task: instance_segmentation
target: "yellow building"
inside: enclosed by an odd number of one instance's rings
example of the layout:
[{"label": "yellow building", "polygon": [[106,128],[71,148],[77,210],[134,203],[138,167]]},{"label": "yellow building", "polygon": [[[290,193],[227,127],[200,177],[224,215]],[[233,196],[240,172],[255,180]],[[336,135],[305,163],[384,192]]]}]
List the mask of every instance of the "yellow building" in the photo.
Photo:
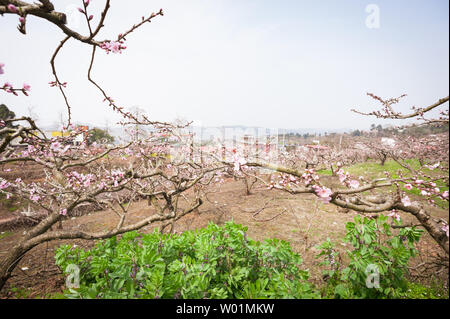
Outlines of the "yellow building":
[{"label": "yellow building", "polygon": [[65,137],[70,136],[71,133],[69,132],[53,131],[51,133],[52,138],[53,137]]}]

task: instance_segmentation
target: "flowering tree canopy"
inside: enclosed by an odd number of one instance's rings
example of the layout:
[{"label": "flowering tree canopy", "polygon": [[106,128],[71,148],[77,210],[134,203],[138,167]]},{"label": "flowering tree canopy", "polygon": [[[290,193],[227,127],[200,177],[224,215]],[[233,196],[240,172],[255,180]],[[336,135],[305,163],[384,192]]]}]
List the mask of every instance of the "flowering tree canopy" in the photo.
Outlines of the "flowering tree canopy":
[{"label": "flowering tree canopy", "polygon": [[[67,27],[65,14],[56,11],[51,1],[41,1],[34,3],[1,0],[0,5],[0,14],[18,15],[20,33],[26,34],[26,20],[32,17],[44,19],[61,29],[65,36],[52,55],[50,64],[54,79],[49,85],[59,90],[67,108],[68,122],[61,136],[47,137],[32,118],[11,116],[4,118],[0,123],[0,162],[2,166],[31,163],[44,172],[43,180],[36,182],[25,181],[20,178],[12,180],[0,178],[0,192],[8,198],[13,197],[31,203],[41,211],[40,219],[7,254],[0,262],[0,290],[9,277],[14,268],[28,251],[41,243],[56,239],[101,239],[144,227],[155,222],[162,222],[162,229],[171,226],[171,232],[175,221],[197,209],[202,203],[202,189],[215,180],[216,174],[226,166],[218,162],[195,163],[189,155],[189,149],[181,146],[187,144],[179,130],[189,123],[174,124],[149,120],[144,114],[139,118],[117,104],[93,78],[92,71],[96,53],[100,50],[113,54],[120,53],[127,48],[125,42],[132,32],[159,16],[163,16],[162,10],[141,18],[139,22],[113,39],[101,40],[96,39],[100,30],[105,27],[105,19],[110,8],[110,1],[106,0],[97,25],[93,25],[93,15],[89,10],[90,0],[83,0],[79,11],[85,18],[89,33],[82,35]],[[79,41],[91,47],[91,57],[87,79],[96,87],[111,110],[122,115],[124,127],[130,124],[148,125],[150,133],[143,137],[121,145],[109,147],[99,144],[87,145],[86,141],[80,145],[72,144],[73,138],[82,132],[71,124],[71,106],[64,89],[70,84],[61,80],[55,65],[55,59],[69,40]],[[91,209],[109,209],[117,222],[115,228],[92,232],[62,228],[61,221],[87,206]],[[138,221],[129,221],[126,216],[136,199],[147,199],[149,206],[147,216]],[[6,94],[30,96],[31,87],[25,83],[19,88],[6,81],[0,88]],[[12,70],[8,69],[7,61],[0,61],[0,77],[6,77]],[[60,224],[57,229],[51,227]]]},{"label": "flowering tree canopy", "polygon": [[[204,153],[199,159],[193,156],[190,139],[181,131],[191,123],[170,123],[153,120],[143,115],[137,116],[116,102],[94,78],[93,69],[96,55],[100,50],[107,54],[118,54],[131,49],[126,46],[127,39],[134,32],[155,19],[163,16],[162,10],[140,18],[138,22],[112,39],[98,39],[99,31],[106,27],[105,20],[111,6],[111,0],[106,0],[102,12],[91,12],[90,0],[82,0],[78,12],[83,16],[89,32],[83,35],[69,28],[65,13],[56,11],[52,1],[42,0],[34,3],[15,0],[0,0],[0,15],[16,15],[18,20],[18,32],[27,34],[27,20],[31,18],[42,19],[59,28],[65,36],[51,56],[50,63],[53,78],[49,86],[58,90],[67,109],[68,120],[61,137],[47,137],[32,117],[11,115],[0,120],[0,165],[34,164],[44,173],[40,181],[0,178],[0,193],[8,198],[15,197],[38,207],[42,213],[36,225],[25,233],[0,262],[0,289],[4,286],[15,267],[28,251],[39,244],[57,239],[102,239],[141,228],[156,222],[161,222],[161,228],[172,230],[175,221],[194,211],[202,204],[205,191],[211,183],[220,183],[225,173],[246,180],[248,194],[251,186],[246,179],[263,184],[269,189],[277,189],[293,194],[312,194],[322,202],[365,214],[374,214],[389,211],[393,221],[399,220],[398,210],[412,214],[448,255],[449,249],[449,232],[447,222],[434,219],[424,205],[409,198],[405,190],[417,189],[431,205],[437,200],[449,201],[448,191],[443,191],[439,185],[448,185],[448,135],[400,139],[394,145],[368,145],[365,149],[334,147],[318,151],[303,150],[281,153],[276,164],[273,158],[262,158],[258,152],[241,154],[238,150],[220,147]],[[55,61],[68,41],[79,41],[91,49],[87,79],[97,90],[109,110],[122,116],[122,125],[145,125],[150,129],[148,134],[117,146],[73,144],[73,138],[83,132],[72,125],[71,104],[64,90],[71,84],[63,81],[57,70]],[[443,98],[428,107],[413,108],[411,114],[402,114],[392,108],[405,96],[387,100],[368,94],[382,105],[381,110],[368,113],[356,112],[366,116],[402,120],[416,118],[424,123],[448,126],[448,109],[441,111],[437,118],[425,117],[449,101],[449,97]],[[386,177],[370,180],[361,176],[353,176],[344,170],[345,165],[364,160],[375,152],[394,159],[411,172],[408,176],[393,177],[386,173]],[[91,209],[109,210],[117,225],[113,228],[95,232],[62,228],[62,221],[87,206]],[[8,61],[0,61],[0,92],[27,99],[33,92],[26,79],[19,87],[7,81],[8,72],[15,72],[8,68]],[[137,199],[146,199],[149,205],[147,215],[138,221],[129,220],[128,212]],[[317,171],[322,168],[329,168],[339,181],[339,187],[325,185]],[[394,186],[395,191],[389,194],[366,195],[367,191]],[[406,159],[419,158],[420,168],[411,167]],[[94,24],[94,14],[99,16],[98,24]],[[227,153],[232,160],[217,155]]]},{"label": "flowering tree canopy", "polygon": [[[395,177],[385,171],[385,177],[367,181],[363,176],[352,176],[344,170],[343,165],[358,158],[351,152],[341,152],[332,149],[324,153],[311,155],[302,151],[285,155],[276,163],[269,161],[256,160],[256,156],[248,156],[244,163],[238,155],[232,163],[227,163],[242,175],[256,178],[270,189],[277,189],[285,191],[291,194],[315,194],[323,203],[330,203],[345,209],[350,209],[363,214],[375,214],[390,210],[389,216],[398,221],[400,217],[397,211],[402,211],[414,215],[420,223],[445,252],[448,260],[449,244],[448,224],[445,220],[433,218],[423,204],[411,200],[404,190],[417,189],[430,205],[434,205],[436,200],[449,201],[449,194],[447,190],[442,190],[438,185],[449,186],[448,169],[448,134],[442,134],[418,138],[409,137],[400,141],[394,148],[390,143],[384,144],[379,142],[366,142],[366,147],[357,151],[361,159],[379,152],[391,157],[412,174]],[[404,116],[394,111],[392,107],[399,99],[384,100],[373,95],[369,94],[384,105],[384,113],[377,111],[365,115],[373,115],[384,118],[403,119],[416,117],[435,125],[448,125],[448,110],[441,111],[441,116],[435,119],[431,118],[425,119],[425,115],[432,110],[448,101],[448,97],[428,107],[420,108],[414,108],[415,112]],[[310,168],[311,164],[318,167],[331,167],[334,174],[338,176],[341,187],[333,188],[325,186],[315,168]],[[278,172],[268,181],[248,170],[252,168],[260,168]],[[392,194],[364,195],[366,191],[395,186],[395,190]],[[421,167],[415,168],[408,164],[407,160],[413,158],[418,159]]]}]

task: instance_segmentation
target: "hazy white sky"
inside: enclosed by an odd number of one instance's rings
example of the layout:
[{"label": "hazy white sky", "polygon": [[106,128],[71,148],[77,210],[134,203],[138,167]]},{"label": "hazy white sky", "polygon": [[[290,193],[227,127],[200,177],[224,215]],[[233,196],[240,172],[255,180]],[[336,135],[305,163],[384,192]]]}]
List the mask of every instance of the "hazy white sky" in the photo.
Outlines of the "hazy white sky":
[{"label": "hazy white sky", "polygon": [[[223,125],[242,125],[287,128],[352,128],[367,129],[371,123],[387,123],[350,112],[351,107],[370,112],[376,105],[365,93],[372,92],[383,97],[395,97],[407,92],[408,96],[399,106],[403,111],[412,106],[426,106],[449,94],[449,3],[443,0],[422,1],[418,0],[376,1],[224,0],[153,0],[149,1],[113,1],[106,24],[98,39],[112,38],[126,30],[142,16],[163,8],[165,13],[129,36],[126,51],[116,55],[99,52],[94,69],[94,76],[120,105],[127,107],[139,106],[156,120],[172,120],[179,117],[194,121],[194,125],[218,126]],[[49,61],[54,50],[64,35],[59,29],[35,17],[28,18],[26,37],[16,31],[17,16],[6,15],[0,18],[0,62],[5,64],[5,74],[0,75],[0,85],[7,80],[20,87],[24,81],[33,87],[30,97],[17,97],[0,92],[0,101],[18,114],[27,114],[30,106],[44,125],[59,121],[61,112],[65,116],[65,104],[57,89],[49,87],[48,82],[53,80]],[[60,53],[56,61],[60,79],[69,83],[68,96],[73,108],[73,117],[76,122],[86,122],[102,126],[117,122],[119,117],[112,115],[99,92],[86,79],[90,48],[71,39]],[[54,0],[57,10],[68,13],[70,26],[82,33],[87,30],[76,8],[82,1]],[[380,28],[367,28],[366,5],[375,3],[380,10]],[[89,9],[97,20],[104,1],[92,0]]]}]

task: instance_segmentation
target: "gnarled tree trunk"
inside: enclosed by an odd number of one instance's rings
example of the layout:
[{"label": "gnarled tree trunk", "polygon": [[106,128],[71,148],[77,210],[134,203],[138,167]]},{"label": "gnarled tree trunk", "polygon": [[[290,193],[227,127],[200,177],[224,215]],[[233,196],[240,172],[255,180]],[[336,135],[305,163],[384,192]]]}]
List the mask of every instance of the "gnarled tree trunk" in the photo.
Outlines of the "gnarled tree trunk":
[{"label": "gnarled tree trunk", "polygon": [[12,272],[17,265],[29,249],[24,249],[23,244],[18,244],[8,251],[8,253],[4,256],[0,262],[0,289],[1,291],[6,282],[10,277]]}]

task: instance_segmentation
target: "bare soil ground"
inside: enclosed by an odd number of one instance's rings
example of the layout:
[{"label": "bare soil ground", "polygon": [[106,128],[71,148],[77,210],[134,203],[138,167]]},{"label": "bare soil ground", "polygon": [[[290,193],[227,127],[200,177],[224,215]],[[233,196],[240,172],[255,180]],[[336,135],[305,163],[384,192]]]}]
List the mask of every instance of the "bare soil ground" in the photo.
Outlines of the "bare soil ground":
[{"label": "bare soil ground", "polygon": [[[316,257],[318,250],[314,247],[329,238],[336,243],[342,253],[349,247],[341,241],[345,234],[345,223],[352,221],[356,213],[339,209],[333,205],[319,203],[314,195],[292,195],[276,190],[268,190],[256,185],[251,195],[245,195],[244,182],[227,179],[223,185],[215,187],[214,192],[208,194],[202,206],[195,212],[180,219],[175,225],[174,231],[179,232],[204,227],[211,221],[220,225],[229,220],[248,226],[248,234],[250,238],[261,241],[274,237],[289,241],[294,250],[302,256],[304,268],[309,269],[312,281],[319,285],[323,284],[321,273],[323,269]],[[31,250],[20,262],[9,281],[0,293],[0,298],[29,298],[44,297],[63,291],[65,279],[54,263],[54,252],[60,245],[69,243],[64,239],[39,245]],[[110,211],[97,211],[82,216],[69,218],[63,222],[63,229],[77,228],[92,232],[114,227],[118,217]],[[421,254],[413,260],[412,267],[431,260],[441,249],[426,232],[417,246]],[[28,228],[20,227],[3,233],[0,237],[0,259]],[[128,224],[145,217],[153,213],[146,200],[135,203],[128,215]],[[439,274],[433,273],[422,274],[428,281],[433,275],[448,282],[448,268]],[[449,211],[432,208],[432,214],[437,218],[449,219]],[[88,249],[96,243],[92,241],[77,240],[69,242]],[[403,223],[415,222],[413,215],[401,213]],[[153,224],[140,231],[150,232],[160,224]],[[2,212],[0,216],[6,216],[8,212]],[[330,183],[334,182],[330,176]]]}]

